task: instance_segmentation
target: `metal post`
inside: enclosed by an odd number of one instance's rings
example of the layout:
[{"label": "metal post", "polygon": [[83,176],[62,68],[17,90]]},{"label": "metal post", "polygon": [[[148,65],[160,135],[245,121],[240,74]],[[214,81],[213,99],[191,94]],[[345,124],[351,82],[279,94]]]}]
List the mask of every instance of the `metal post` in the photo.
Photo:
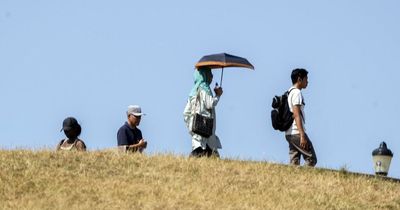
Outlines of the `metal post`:
[{"label": "metal post", "polygon": [[222,70],[220,83],[220,87],[222,87],[222,83],[224,70],[224,67],[222,67]]}]

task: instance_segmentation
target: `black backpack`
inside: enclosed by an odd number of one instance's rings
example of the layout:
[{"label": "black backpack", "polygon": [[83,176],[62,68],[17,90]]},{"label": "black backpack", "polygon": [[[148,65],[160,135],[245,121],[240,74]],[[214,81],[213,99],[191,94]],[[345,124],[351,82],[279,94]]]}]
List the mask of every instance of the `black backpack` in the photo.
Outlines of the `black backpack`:
[{"label": "black backpack", "polygon": [[287,91],[281,96],[275,96],[272,101],[272,106],[273,110],[271,111],[271,115],[272,125],[275,130],[285,131],[289,129],[293,123],[294,117],[293,119],[293,114],[290,110],[288,102],[288,96],[289,94],[294,88]]}]

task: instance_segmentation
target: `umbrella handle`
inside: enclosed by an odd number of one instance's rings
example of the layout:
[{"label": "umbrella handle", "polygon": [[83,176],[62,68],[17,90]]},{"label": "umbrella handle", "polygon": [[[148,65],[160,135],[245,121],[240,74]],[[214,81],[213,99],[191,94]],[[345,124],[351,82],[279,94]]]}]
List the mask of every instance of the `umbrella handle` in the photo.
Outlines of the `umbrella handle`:
[{"label": "umbrella handle", "polygon": [[224,68],[222,66],[222,70],[220,83],[220,87],[222,87],[222,82],[223,78]]}]

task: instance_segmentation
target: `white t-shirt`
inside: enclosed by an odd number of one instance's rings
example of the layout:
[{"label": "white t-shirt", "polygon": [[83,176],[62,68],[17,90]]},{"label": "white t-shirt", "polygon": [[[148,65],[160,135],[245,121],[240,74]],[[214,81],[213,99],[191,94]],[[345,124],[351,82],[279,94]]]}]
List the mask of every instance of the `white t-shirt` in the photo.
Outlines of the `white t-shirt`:
[{"label": "white t-shirt", "polygon": [[[293,106],[297,105],[301,105],[300,107],[301,113],[301,117],[302,119],[304,132],[306,132],[305,124],[305,120],[304,105],[305,107],[304,99],[300,90],[301,89],[299,89],[292,87],[289,90],[290,92],[288,96],[288,101],[289,107],[291,112],[293,112]],[[294,120],[292,125],[285,133],[285,135],[292,135],[299,134],[299,131],[296,124],[295,120]]]}]

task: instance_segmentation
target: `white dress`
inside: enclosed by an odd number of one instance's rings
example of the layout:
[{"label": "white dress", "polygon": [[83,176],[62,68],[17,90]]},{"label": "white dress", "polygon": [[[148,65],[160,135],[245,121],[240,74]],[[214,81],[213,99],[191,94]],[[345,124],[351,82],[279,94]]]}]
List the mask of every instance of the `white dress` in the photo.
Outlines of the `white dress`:
[{"label": "white dress", "polygon": [[[189,98],[183,113],[184,117],[184,120],[189,131],[189,133],[192,137],[192,151],[199,147],[206,149],[207,144],[214,152],[222,148],[219,138],[215,135],[216,125],[216,119],[215,108],[219,100],[219,97],[214,97],[210,95],[205,91],[199,88],[199,101],[196,106],[196,97]],[[207,138],[199,135],[192,132],[192,122],[193,116],[197,113],[203,115],[203,116],[212,117],[214,121],[212,135]]]}]

